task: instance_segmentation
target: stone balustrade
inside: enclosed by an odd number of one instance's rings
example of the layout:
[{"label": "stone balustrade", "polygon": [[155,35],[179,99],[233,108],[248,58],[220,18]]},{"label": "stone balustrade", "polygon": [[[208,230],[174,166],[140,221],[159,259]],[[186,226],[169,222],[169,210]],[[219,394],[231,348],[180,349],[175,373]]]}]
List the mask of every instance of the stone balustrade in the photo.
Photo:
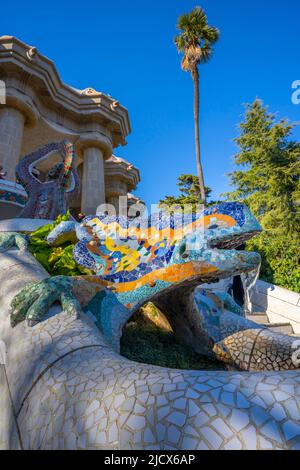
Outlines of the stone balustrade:
[{"label": "stone balustrade", "polygon": [[270,322],[272,323],[289,322],[292,326],[295,333],[300,335],[300,294],[288,290],[266,282],[259,280],[253,289],[251,294],[252,312],[263,312],[267,314]]}]

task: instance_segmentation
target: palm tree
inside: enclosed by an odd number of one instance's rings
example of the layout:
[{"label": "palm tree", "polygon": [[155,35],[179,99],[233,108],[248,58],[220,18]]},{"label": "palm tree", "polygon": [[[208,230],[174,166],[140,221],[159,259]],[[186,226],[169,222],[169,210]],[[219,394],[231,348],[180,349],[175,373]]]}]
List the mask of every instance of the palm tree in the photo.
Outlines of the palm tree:
[{"label": "palm tree", "polygon": [[188,14],[184,14],[179,17],[177,27],[179,33],[175,38],[175,44],[179,52],[183,53],[183,58],[181,64],[183,70],[191,73],[194,85],[194,111],[195,137],[197,170],[199,179],[200,191],[202,203],[206,205],[206,198],[203,171],[201,161],[200,145],[199,126],[199,104],[200,100],[199,91],[199,64],[208,62],[212,55],[213,46],[217,41],[219,37],[219,30],[207,24],[207,17],[204,11],[201,7],[196,7]]}]

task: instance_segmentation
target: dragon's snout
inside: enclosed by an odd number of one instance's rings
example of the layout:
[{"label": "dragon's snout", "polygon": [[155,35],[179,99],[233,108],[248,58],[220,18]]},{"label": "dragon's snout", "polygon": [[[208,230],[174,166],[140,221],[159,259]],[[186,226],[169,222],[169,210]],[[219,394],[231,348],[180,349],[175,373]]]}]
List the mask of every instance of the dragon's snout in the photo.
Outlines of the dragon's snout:
[{"label": "dragon's snout", "polygon": [[248,207],[243,204],[234,202],[230,202],[226,203],[223,203],[209,209],[206,217],[208,218],[205,237],[210,248],[216,248],[224,250],[231,250],[239,247],[262,231],[262,229],[258,221],[251,212]]}]

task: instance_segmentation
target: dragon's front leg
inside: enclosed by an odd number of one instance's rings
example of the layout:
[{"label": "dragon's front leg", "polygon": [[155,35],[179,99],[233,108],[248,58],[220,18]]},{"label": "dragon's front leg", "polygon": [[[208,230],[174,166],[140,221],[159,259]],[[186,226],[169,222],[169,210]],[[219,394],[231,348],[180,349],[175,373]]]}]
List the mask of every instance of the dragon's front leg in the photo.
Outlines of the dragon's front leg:
[{"label": "dragon's front leg", "polygon": [[11,325],[14,326],[23,320],[27,320],[28,326],[31,327],[42,321],[55,302],[59,302],[65,312],[78,318],[82,311],[88,314],[98,327],[115,350],[119,351],[119,344],[123,326],[131,315],[131,311],[118,301],[115,295],[99,283],[99,279],[95,276],[67,277],[69,276],[56,276],[37,282],[28,284],[15,296],[11,303]]},{"label": "dragon's front leg", "polygon": [[55,302],[60,302],[64,311],[69,314],[78,317],[82,308],[73,291],[74,281],[71,277],[63,276],[56,276],[58,277],[49,278],[42,281],[30,284],[24,287],[13,299],[11,305],[12,309],[11,314],[11,324],[14,326],[25,319],[27,320],[29,326],[33,326],[43,320],[48,311]]}]

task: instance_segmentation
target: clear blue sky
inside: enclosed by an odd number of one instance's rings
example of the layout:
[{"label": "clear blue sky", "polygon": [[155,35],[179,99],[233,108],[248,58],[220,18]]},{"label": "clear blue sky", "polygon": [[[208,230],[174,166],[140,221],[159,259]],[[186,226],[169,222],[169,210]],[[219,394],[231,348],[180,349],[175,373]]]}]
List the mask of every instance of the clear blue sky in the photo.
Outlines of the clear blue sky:
[{"label": "clear blue sky", "polygon": [[[63,80],[74,87],[83,88],[90,86],[113,96],[129,109],[133,131],[129,137],[127,146],[117,149],[115,153],[128,159],[141,169],[142,181],[136,193],[149,204],[168,194],[176,194],[176,179],[181,173],[196,173],[193,133],[193,93],[191,77],[180,70],[180,59],[173,44],[177,17],[198,4],[205,8],[210,23],[220,29],[221,37],[211,62],[201,68],[201,133],[203,162],[206,182],[213,190],[214,197],[229,189],[226,173],[233,169],[233,158],[235,147],[232,140],[237,134],[237,126],[243,111],[242,104],[260,97],[274,111],[293,120],[300,121],[300,105],[296,106],[291,103],[291,83],[300,78],[300,4],[299,0],[155,0],[121,0],[81,2],[66,0],[48,2],[15,0],[1,3],[1,24],[2,34],[14,35],[34,46],[54,61]],[[295,137],[300,140],[300,126],[295,132]]]}]

